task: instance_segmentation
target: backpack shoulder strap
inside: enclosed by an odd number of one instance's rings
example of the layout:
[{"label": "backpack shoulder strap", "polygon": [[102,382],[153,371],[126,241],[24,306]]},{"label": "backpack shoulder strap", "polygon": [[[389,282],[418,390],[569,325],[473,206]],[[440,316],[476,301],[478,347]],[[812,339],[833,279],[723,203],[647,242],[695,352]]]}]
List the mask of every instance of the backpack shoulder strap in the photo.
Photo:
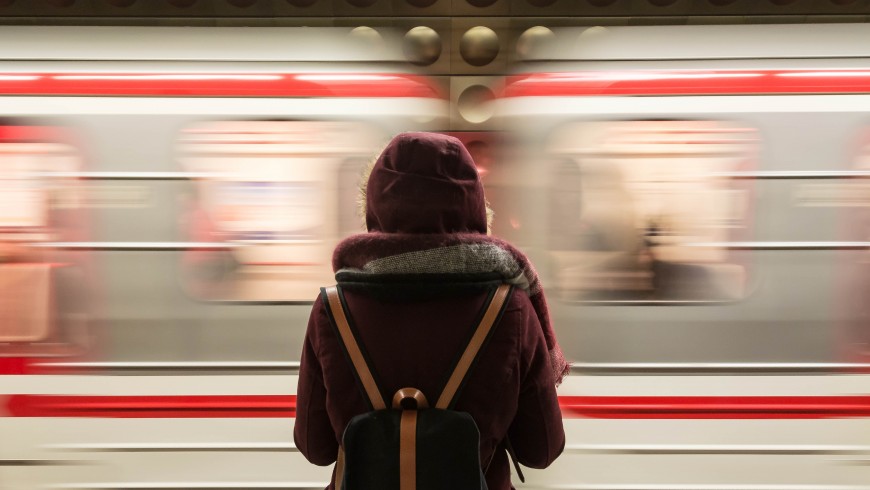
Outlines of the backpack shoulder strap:
[{"label": "backpack shoulder strap", "polygon": [[380,410],[387,408],[385,402],[364,354],[348,322],[345,305],[337,286],[320,289],[328,306],[327,311],[331,321],[338,334],[339,342],[343,347],[351,363],[357,377],[373,409]]},{"label": "backpack shoulder strap", "polygon": [[454,404],[457,393],[463,384],[468,371],[476,359],[483,345],[489,336],[493,326],[502,314],[506,301],[512,286],[502,283],[490,297],[484,313],[471,338],[448,380],[434,407],[441,409],[451,408]]}]

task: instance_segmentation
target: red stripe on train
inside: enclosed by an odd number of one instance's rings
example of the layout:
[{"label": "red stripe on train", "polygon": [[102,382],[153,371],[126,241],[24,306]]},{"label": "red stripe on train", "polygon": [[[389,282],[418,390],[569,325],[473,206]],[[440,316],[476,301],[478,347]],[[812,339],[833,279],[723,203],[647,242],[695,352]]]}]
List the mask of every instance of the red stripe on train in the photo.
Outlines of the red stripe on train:
[{"label": "red stripe on train", "polygon": [[0,375],[15,375],[32,374],[30,369],[31,359],[24,357],[0,357]]},{"label": "red stripe on train", "polygon": [[[558,399],[565,418],[654,419],[809,419],[855,417],[870,417],[870,396],[768,397],[618,397],[562,396]],[[296,395],[158,396],[70,396],[48,395],[11,395],[5,403],[7,416],[22,417],[101,417],[126,418],[286,418],[295,416]]]},{"label": "red stripe on train", "polygon": [[13,73],[0,73],[0,95],[53,95],[135,96],[184,97],[360,97],[391,98],[411,97],[442,98],[437,89],[423,77],[403,74],[355,73],[229,73],[223,74],[189,73]]},{"label": "red stripe on train", "polygon": [[626,397],[561,396],[559,400],[563,414],[567,417],[636,419],[807,419],[849,417],[870,417],[870,396],[758,396],[746,397],[740,396],[726,397]]},{"label": "red stripe on train", "polygon": [[650,71],[593,71],[540,73],[508,77],[502,97],[555,96],[612,96],[706,95],[817,94],[870,93],[870,70],[684,70]]},{"label": "red stripe on train", "polygon": [[220,395],[198,396],[80,396],[44,395],[11,395],[6,404],[6,411],[10,416],[19,417],[100,417],[123,418],[285,418],[295,417],[296,395]]}]

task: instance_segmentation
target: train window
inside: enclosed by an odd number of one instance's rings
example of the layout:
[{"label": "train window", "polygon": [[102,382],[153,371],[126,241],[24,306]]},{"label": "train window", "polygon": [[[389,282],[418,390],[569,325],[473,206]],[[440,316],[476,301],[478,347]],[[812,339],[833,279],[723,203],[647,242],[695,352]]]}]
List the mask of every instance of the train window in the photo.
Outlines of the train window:
[{"label": "train window", "polygon": [[51,243],[78,240],[87,228],[82,221],[81,190],[75,177],[81,166],[81,156],[71,134],[62,128],[43,126],[10,125],[0,125],[0,344],[0,355],[59,355],[81,347],[89,302],[87,297],[86,257],[81,254],[72,255],[47,246]]},{"label": "train window", "polygon": [[[184,278],[187,289],[197,297],[213,300],[256,301],[310,301],[313,291],[332,280],[330,261],[332,248],[345,229],[339,208],[346,200],[342,194],[356,191],[342,184],[342,174],[347,171],[347,163],[367,159],[376,145],[372,130],[358,123],[323,121],[214,121],[188,127],[181,134],[179,148],[182,164],[193,177],[194,195],[188,221],[188,235],[196,247],[185,254]],[[215,243],[213,250],[201,245]]]},{"label": "train window", "polygon": [[684,301],[732,300],[743,296],[746,282],[746,267],[722,244],[745,232],[747,190],[718,174],[743,168],[754,159],[756,138],[754,129],[719,121],[618,121],[573,123],[559,129],[548,142],[548,154],[553,162],[551,175],[549,252],[559,294],[563,300],[598,301]]}]

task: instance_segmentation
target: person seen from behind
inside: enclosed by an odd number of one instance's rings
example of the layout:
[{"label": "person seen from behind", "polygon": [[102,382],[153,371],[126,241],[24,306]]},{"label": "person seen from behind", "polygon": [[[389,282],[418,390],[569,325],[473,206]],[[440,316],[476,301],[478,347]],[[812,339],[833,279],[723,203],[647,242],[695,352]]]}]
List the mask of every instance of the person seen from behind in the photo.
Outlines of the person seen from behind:
[{"label": "person seen from behind", "polygon": [[[496,287],[503,283],[511,286],[503,307],[463,384],[452,409],[470,414],[479,429],[479,460],[488,490],[512,490],[509,447],[520,464],[534,468],[546,468],[560,455],[566,442],[555,388],[570,370],[556,340],[543,291],[533,266],[523,254],[507,242],[488,235],[488,210],[481,181],[470,154],[457,138],[433,133],[404,133],[394,137],[375,162],[363,188],[366,233],[354,235],[337,244],[332,261],[348,316],[387,403],[400,388],[416,387],[432,404],[445,386],[446,374],[461,354]],[[313,306],[301,355],[294,436],[296,447],[313,464],[324,466],[336,463],[343,434],[351,419],[372,410],[330,319],[327,302],[319,296]],[[335,470],[328,489],[340,488]]]}]

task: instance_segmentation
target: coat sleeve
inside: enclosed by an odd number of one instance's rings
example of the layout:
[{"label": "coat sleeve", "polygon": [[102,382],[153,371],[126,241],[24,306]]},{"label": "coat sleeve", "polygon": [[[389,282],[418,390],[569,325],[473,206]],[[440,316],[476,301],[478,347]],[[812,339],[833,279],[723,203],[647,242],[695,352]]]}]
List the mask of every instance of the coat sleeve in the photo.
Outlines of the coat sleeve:
[{"label": "coat sleeve", "polygon": [[565,435],[548,351],[541,327],[530,303],[526,302],[526,306],[521,311],[523,323],[520,335],[520,389],[517,412],[509,430],[508,435],[520,463],[531,468],[546,468],[564,451]]},{"label": "coat sleeve", "polygon": [[294,441],[296,446],[309,462],[322,466],[330,465],[336,461],[338,445],[327,411],[326,404],[327,393],[324,382],[322,367],[316,350],[318,328],[327,325],[329,321],[319,296],[313,306],[308,325],[301,357],[296,399],[296,416],[294,430]]}]

